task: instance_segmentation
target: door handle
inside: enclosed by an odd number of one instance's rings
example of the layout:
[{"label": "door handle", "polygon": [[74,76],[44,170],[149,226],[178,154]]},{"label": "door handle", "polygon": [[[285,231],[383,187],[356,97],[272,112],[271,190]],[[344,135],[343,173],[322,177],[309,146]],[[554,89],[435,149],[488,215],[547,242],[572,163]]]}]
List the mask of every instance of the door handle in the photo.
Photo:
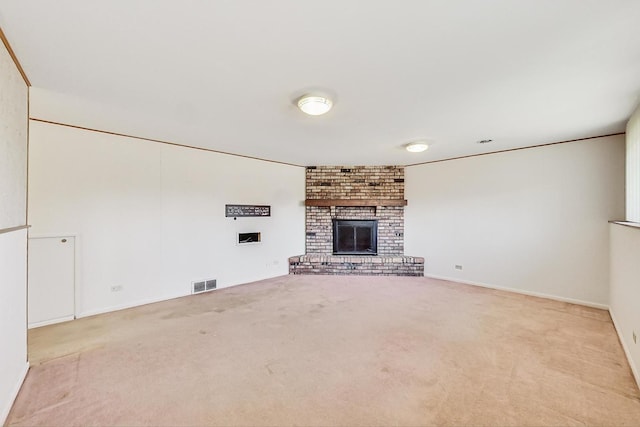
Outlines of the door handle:
[{"label": "door handle", "polygon": [[67,239],[62,239],[61,241],[62,243],[66,243],[67,241]]}]

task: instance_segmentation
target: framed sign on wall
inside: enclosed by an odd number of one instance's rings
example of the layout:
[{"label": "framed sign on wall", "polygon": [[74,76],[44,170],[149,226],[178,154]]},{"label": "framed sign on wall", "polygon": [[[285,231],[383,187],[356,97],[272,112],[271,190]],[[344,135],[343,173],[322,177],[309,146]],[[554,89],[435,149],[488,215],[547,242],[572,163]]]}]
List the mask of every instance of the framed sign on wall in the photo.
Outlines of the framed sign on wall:
[{"label": "framed sign on wall", "polygon": [[225,207],[225,217],[267,217],[271,216],[271,209],[270,205],[240,205],[227,204]]}]

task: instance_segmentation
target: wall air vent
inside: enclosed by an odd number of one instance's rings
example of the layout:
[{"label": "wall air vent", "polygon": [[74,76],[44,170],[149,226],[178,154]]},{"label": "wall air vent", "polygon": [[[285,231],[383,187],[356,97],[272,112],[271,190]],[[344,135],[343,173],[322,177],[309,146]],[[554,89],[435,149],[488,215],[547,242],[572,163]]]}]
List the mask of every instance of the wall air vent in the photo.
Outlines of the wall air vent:
[{"label": "wall air vent", "polygon": [[192,282],[192,294],[196,294],[213,290],[217,288],[217,283],[216,279],[205,279],[207,280],[196,281]]}]

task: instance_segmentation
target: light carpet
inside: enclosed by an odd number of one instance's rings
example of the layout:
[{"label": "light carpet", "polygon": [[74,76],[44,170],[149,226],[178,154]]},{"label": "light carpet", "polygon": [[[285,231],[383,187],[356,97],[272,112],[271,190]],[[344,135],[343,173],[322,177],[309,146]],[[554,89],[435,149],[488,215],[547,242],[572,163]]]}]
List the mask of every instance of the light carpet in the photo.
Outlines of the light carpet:
[{"label": "light carpet", "polygon": [[9,417],[9,426],[59,425],[70,426],[108,425],[325,426],[489,426],[640,425],[640,395],[607,312],[577,305],[426,278],[342,276],[286,276],[35,329],[29,332],[31,369]]}]

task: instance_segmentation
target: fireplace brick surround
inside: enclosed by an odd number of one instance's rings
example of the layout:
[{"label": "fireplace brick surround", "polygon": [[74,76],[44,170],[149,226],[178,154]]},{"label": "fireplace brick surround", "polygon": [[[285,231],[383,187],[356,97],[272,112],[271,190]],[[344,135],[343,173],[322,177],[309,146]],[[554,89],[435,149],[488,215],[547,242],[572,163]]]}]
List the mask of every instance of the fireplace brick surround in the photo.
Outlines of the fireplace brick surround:
[{"label": "fireplace brick surround", "polygon": [[[424,276],[424,258],[404,256],[404,167],[398,166],[314,166],[306,168],[306,254],[289,258],[289,274],[342,274]],[[332,219],[378,219],[378,255],[333,255]]]}]

